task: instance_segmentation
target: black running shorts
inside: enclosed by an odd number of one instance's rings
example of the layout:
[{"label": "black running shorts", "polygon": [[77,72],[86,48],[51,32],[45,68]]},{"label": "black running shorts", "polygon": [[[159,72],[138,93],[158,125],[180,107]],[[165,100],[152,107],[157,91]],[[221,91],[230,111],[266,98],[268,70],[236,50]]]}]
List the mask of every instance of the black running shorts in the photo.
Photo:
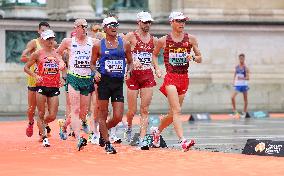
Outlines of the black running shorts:
[{"label": "black running shorts", "polygon": [[55,87],[50,87],[38,86],[38,88],[37,92],[41,94],[47,96],[45,97],[49,97],[58,96],[60,93],[59,88]]},{"label": "black running shorts", "polygon": [[102,75],[101,78],[101,80],[97,83],[98,87],[98,99],[101,100],[109,100],[109,98],[111,98],[111,102],[124,102],[123,89],[124,78],[113,78],[108,76]]}]

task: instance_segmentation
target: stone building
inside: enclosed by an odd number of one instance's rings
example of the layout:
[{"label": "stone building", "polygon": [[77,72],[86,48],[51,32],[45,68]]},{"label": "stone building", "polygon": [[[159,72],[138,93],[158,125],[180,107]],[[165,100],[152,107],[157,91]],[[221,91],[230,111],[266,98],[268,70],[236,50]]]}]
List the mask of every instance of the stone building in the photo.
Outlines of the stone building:
[{"label": "stone building", "polygon": [[[230,100],[234,67],[238,61],[238,53],[245,53],[247,63],[251,72],[249,99],[249,110],[264,110],[276,112],[284,110],[284,13],[284,5],[283,0],[262,1],[256,0],[241,0],[237,1],[229,0],[148,0],[143,6],[131,5],[131,1],[128,0],[119,5],[115,9],[118,14],[121,32],[127,32],[136,28],[135,21],[135,14],[144,8],[152,12],[156,22],[152,25],[152,33],[158,37],[167,34],[170,30],[168,16],[171,11],[176,10],[184,12],[191,19],[185,30],[195,35],[198,39],[203,56],[203,64],[190,63],[190,74],[191,84],[185,100],[183,108],[183,112],[231,112]],[[2,2],[0,14],[3,18],[0,21],[0,46],[0,101],[0,112],[24,112],[27,105],[25,75],[23,71],[23,64],[19,63],[19,55],[28,40],[36,36],[35,31],[40,20],[48,20],[52,27],[57,33],[58,42],[72,30],[73,19],[80,17],[88,19],[90,23],[102,21],[92,8],[89,0],[7,0]],[[158,85],[155,89],[151,112],[164,112],[167,108],[166,98],[157,90],[162,81],[157,79]],[[60,110],[64,111],[64,92],[60,98]],[[242,98],[240,95],[237,99],[240,111],[242,106]]]}]

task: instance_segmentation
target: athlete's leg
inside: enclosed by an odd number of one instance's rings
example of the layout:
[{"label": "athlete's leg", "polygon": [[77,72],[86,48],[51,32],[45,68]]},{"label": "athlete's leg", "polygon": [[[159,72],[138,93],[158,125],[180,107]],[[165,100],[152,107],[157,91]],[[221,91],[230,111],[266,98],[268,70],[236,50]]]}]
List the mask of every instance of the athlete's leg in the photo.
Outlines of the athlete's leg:
[{"label": "athlete's leg", "polygon": [[132,124],[133,118],[136,113],[137,109],[137,99],[139,91],[140,90],[135,90],[127,89],[127,96],[128,110],[127,114],[126,114],[128,126],[128,129],[131,129],[132,128]]},{"label": "athlete's leg", "polygon": [[104,140],[105,142],[109,142],[109,137],[108,130],[106,122],[108,114],[108,106],[109,100],[98,100],[99,111],[98,112],[99,128],[101,135],[101,136]]},{"label": "athlete's leg", "polygon": [[247,113],[248,100],[247,95],[248,95],[247,91],[245,92],[243,92],[244,102],[244,113]]},{"label": "athlete's leg", "polygon": [[71,125],[74,131],[76,138],[79,138],[80,136],[81,121],[79,117],[80,109],[80,92],[75,90],[69,83],[68,88],[68,92],[70,101],[71,119]]},{"label": "athlete's leg", "polygon": [[112,118],[108,121],[106,125],[108,129],[109,129],[116,126],[118,123],[122,121],[123,114],[124,108],[124,103],[122,102],[112,102],[113,110],[113,118]]},{"label": "athlete's leg", "polygon": [[28,103],[27,116],[30,123],[33,123],[34,121],[34,119],[36,107],[37,103],[36,105],[36,91],[34,91],[28,90]]},{"label": "athlete's leg", "polygon": [[[159,128],[158,128],[161,133],[165,128],[167,128],[172,122],[173,124],[173,113],[171,109],[170,109],[167,115],[163,117],[160,123]],[[180,97],[179,95],[179,100],[180,106],[182,106],[184,98],[185,97],[181,95]]]},{"label": "athlete's leg", "polygon": [[181,105],[179,99],[184,99],[185,94],[179,96],[176,87],[173,85],[168,85],[167,87],[166,85],[167,96],[170,108],[172,112],[173,116],[173,124],[178,137],[179,137],[180,140],[183,140],[183,132],[182,123],[180,119],[181,107]]},{"label": "athlete's leg", "polygon": [[152,99],[153,93],[153,89],[152,87],[150,88],[142,88],[140,92],[141,101],[140,110],[141,115],[140,126],[140,139],[144,139],[145,136],[147,132],[148,123],[149,107]]},{"label": "athlete's leg", "polygon": [[52,97],[48,97],[47,99],[48,111],[48,115],[45,116],[45,122],[46,124],[51,122],[55,120],[57,115],[59,103],[59,99],[58,96],[54,96]]},{"label": "athlete's leg", "polygon": [[236,91],[232,94],[231,99],[233,111],[234,112],[236,112],[236,106],[235,97],[236,97],[238,93]]},{"label": "athlete's leg", "polygon": [[36,98],[38,113],[38,119],[37,124],[38,122],[39,131],[41,135],[41,137],[46,137],[47,134],[46,133],[45,127],[46,125],[44,121],[45,112],[46,106],[45,108],[46,100],[46,96],[39,93],[37,93]]}]

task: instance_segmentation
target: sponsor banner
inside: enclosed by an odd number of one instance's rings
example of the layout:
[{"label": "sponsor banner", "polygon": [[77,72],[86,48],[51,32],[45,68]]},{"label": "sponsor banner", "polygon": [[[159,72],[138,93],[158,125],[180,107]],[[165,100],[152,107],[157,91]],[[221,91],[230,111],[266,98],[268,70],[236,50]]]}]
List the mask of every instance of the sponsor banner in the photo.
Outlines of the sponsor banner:
[{"label": "sponsor banner", "polygon": [[246,144],[244,148],[242,153],[244,154],[251,155],[270,156],[275,156],[284,157],[284,141],[278,141],[266,140],[248,139]]}]

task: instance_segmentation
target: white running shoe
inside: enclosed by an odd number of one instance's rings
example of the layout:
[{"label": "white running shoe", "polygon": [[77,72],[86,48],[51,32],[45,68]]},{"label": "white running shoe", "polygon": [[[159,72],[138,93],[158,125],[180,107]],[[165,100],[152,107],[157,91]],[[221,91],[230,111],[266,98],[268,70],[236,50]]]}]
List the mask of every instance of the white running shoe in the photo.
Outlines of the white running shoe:
[{"label": "white running shoe", "polygon": [[92,136],[91,141],[90,139],[90,143],[95,145],[99,145],[99,141],[100,135],[99,133],[94,133]]},{"label": "white running shoe", "polygon": [[50,147],[50,145],[49,141],[47,137],[45,137],[42,142],[43,147]]}]

